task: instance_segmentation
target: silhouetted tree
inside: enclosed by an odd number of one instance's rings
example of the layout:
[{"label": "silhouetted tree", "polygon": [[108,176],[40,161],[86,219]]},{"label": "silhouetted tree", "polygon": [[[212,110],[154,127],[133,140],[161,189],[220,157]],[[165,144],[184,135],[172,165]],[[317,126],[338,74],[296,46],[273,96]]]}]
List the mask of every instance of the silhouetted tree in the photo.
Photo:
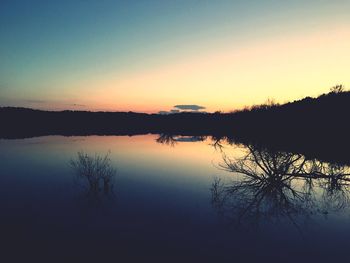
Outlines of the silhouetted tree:
[{"label": "silhouetted tree", "polygon": [[77,152],[77,158],[70,161],[70,165],[74,171],[78,179],[83,180],[83,182],[86,182],[87,193],[88,197],[98,200],[101,194],[108,196],[112,192],[113,184],[113,179],[116,174],[116,170],[112,167],[110,157],[110,151],[104,156],[97,155],[91,156],[83,152]]},{"label": "silhouetted tree", "polygon": [[345,91],[343,85],[335,85],[337,86],[334,86],[329,90],[333,93],[341,93]]}]

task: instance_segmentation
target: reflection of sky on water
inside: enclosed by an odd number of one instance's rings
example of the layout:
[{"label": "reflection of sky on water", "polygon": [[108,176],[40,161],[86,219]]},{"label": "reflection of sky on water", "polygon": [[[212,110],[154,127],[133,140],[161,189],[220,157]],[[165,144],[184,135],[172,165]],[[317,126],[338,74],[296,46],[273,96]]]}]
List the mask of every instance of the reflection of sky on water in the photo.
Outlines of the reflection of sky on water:
[{"label": "reflection of sky on water", "polygon": [[[242,148],[223,143],[223,148],[215,148],[210,138],[200,138],[204,141],[191,142],[178,140],[174,146],[164,143],[159,143],[157,135],[133,136],[111,136],[67,137],[53,136],[20,140],[0,140],[0,207],[4,215],[1,220],[5,238],[18,240],[18,246],[30,241],[40,245],[43,240],[53,239],[82,242],[81,249],[93,238],[103,238],[102,244],[108,241],[108,246],[123,245],[126,252],[134,246],[143,247],[145,251],[161,247],[166,252],[175,250],[198,255],[200,250],[203,256],[215,259],[219,253],[222,258],[246,258],[245,253],[252,249],[267,259],[274,253],[268,247],[277,247],[280,253],[290,253],[295,250],[310,256],[321,255],[330,249],[342,256],[343,241],[348,239],[350,229],[348,208],[326,214],[318,213],[310,214],[304,218],[299,230],[287,220],[263,222],[259,229],[251,228],[246,224],[240,228],[225,219],[212,204],[212,194],[211,189],[215,178],[220,178],[221,182],[228,183],[242,176],[219,169],[223,161],[223,155],[231,159],[244,157]],[[75,158],[80,150],[91,156],[96,154],[103,156],[110,150],[111,165],[117,170],[113,184],[113,200],[99,203],[101,206],[90,206],[83,191],[74,184],[74,172],[68,163]],[[293,182],[297,189],[301,187],[301,183],[297,180]],[[326,239],[332,241],[331,245],[321,241]],[[315,197],[319,194],[316,187]],[[103,249],[97,245],[97,251]]]}]

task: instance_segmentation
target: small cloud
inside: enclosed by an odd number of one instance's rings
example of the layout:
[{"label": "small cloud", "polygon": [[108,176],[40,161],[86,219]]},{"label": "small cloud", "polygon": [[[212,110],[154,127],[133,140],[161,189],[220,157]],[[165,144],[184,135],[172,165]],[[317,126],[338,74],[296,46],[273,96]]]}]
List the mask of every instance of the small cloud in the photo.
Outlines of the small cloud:
[{"label": "small cloud", "polygon": [[169,111],[159,111],[158,114],[166,115],[170,114],[174,114],[184,112],[191,112],[206,113],[203,111],[199,111],[205,109],[205,108],[206,107],[197,105],[193,105],[189,104],[191,105],[175,105],[174,108]]},{"label": "small cloud", "polygon": [[176,105],[173,107],[181,110],[188,110],[199,111],[197,110],[205,109],[205,107],[197,105]]}]

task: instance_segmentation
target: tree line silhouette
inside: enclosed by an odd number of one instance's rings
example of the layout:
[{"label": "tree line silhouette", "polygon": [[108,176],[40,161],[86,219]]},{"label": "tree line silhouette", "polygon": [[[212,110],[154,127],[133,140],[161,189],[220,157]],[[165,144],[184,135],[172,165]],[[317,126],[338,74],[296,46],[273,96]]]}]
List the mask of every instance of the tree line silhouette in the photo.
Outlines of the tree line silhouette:
[{"label": "tree line silhouette", "polygon": [[53,111],[45,111],[22,108],[4,107],[0,109],[0,117],[1,123],[0,138],[20,138],[49,135],[63,135],[67,136],[80,135],[118,135],[161,134],[169,136],[181,135],[194,136],[211,136],[218,139],[227,138],[232,141],[241,142],[246,144],[263,145],[276,149],[298,152],[323,159],[345,163],[350,161],[347,153],[350,146],[350,141],[348,135],[350,131],[350,125],[346,117],[350,111],[350,92],[344,91],[342,84],[332,88],[331,92],[315,98],[308,97],[300,100],[281,105],[271,102],[228,113],[193,113],[185,112],[167,115],[126,112]]}]

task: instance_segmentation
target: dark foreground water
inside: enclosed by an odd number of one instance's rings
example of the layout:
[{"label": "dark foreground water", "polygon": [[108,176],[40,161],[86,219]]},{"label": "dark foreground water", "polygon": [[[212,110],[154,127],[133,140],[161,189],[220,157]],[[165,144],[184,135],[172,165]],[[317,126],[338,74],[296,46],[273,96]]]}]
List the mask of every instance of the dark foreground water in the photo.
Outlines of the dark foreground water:
[{"label": "dark foreground water", "polygon": [[226,142],[215,142],[207,137],[132,136],[112,136],[68,137],[54,136],[16,140],[0,140],[0,221],[1,257],[7,262],[34,262],[39,260],[69,262],[126,262],[130,261],[147,262],[161,261],[166,262],[328,262],[349,262],[350,258],[349,168],[316,160],[306,160],[303,156],[289,153],[275,152],[230,144]]}]

